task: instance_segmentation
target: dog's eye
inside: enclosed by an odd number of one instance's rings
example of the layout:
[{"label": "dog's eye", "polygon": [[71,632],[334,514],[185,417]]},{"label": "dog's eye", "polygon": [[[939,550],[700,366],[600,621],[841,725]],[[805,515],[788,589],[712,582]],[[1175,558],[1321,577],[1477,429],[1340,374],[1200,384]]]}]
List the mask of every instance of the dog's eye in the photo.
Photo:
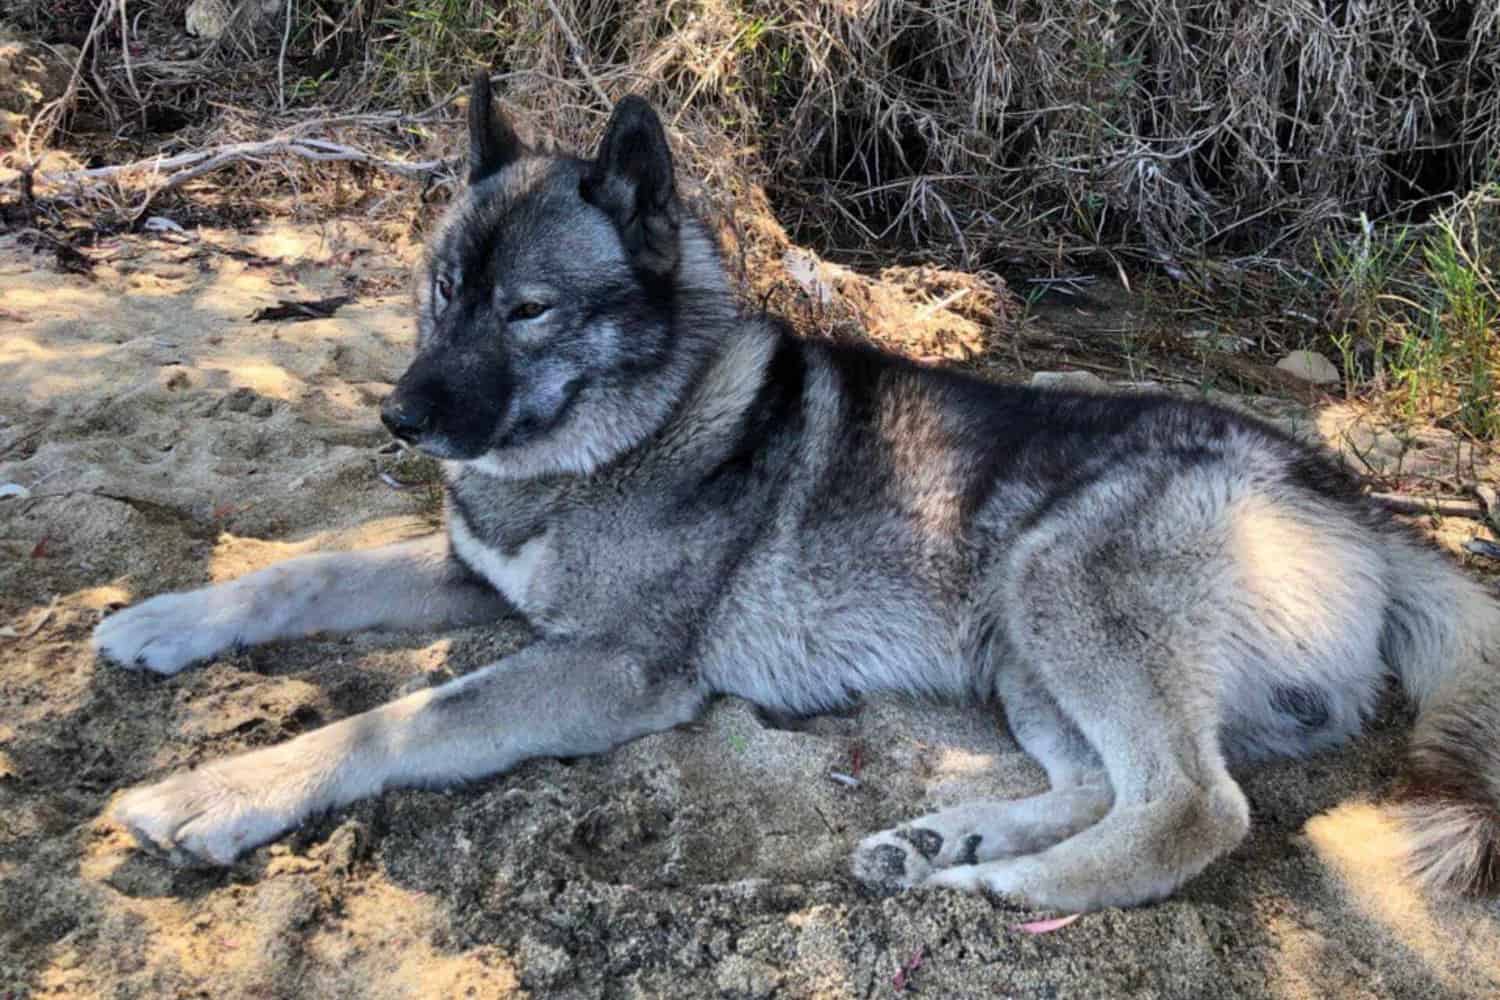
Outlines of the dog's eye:
[{"label": "dog's eye", "polygon": [[537,302],[524,302],[513,308],[508,317],[510,321],[527,320],[538,318],[549,310],[550,306]]},{"label": "dog's eye", "polygon": [[445,275],[436,275],[433,280],[433,288],[437,302],[440,307],[444,305],[451,299],[453,292],[453,281]]}]

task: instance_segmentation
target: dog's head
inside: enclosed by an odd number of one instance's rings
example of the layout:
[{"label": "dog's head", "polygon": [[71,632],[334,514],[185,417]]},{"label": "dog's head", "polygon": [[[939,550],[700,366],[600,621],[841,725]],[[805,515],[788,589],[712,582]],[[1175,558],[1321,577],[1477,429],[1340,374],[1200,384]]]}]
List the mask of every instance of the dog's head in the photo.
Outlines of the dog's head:
[{"label": "dog's head", "polygon": [[468,183],[431,243],[418,289],[419,328],[417,356],[381,409],[391,433],[437,457],[464,462],[496,475],[523,477],[562,472],[586,473],[645,437],[665,418],[692,364],[690,317],[708,301],[727,296],[721,268],[700,228],[687,217],[677,195],[670,151],[661,121],[643,99],[628,96],[616,106],[593,160],[541,155],[526,147],[492,101],[488,76],[479,76],[470,95]]}]

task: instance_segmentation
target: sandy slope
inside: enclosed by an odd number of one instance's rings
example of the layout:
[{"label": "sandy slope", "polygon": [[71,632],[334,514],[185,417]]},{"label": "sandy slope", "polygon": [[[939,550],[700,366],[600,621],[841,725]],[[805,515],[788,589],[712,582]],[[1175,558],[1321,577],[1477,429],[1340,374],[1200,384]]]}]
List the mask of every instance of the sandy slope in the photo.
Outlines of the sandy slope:
[{"label": "sandy slope", "polygon": [[[926,996],[1437,997],[1500,994],[1500,911],[1494,903],[1429,903],[1405,887],[1390,860],[1394,836],[1370,804],[1393,773],[1402,729],[1393,721],[1338,755],[1268,768],[1246,778],[1257,829],[1243,847],[1163,906],[1091,915],[1056,933],[1032,937],[1013,928],[1029,916],[984,899],[935,894],[869,900],[844,875],[846,851],[861,833],[967,795],[1033,792],[1041,776],[1003,737],[991,713],[885,702],[789,730],[769,727],[741,702],[721,702],[700,725],[640,741],[602,759],[533,762],[511,775],[449,793],[398,792],[317,822],[222,872],[181,871],[139,853],[100,814],[117,790],[181,766],[287,736],[385,700],[403,687],[475,668],[526,641],[524,627],[308,641],[254,650],[167,680],[96,664],[85,639],[106,607],[156,592],[228,577],[310,548],[372,544],[426,530],[433,506],[423,490],[394,491],[377,477],[381,433],[372,408],[410,349],[403,256],[378,235],[348,226],[276,227],[254,235],[203,232],[181,241],[139,236],[100,247],[91,276],[60,273],[49,256],[0,238],[0,482],[27,485],[31,498],[0,500],[0,752],[0,995],[239,996],[892,996],[897,969],[923,955],[909,981]],[[254,324],[246,316],[278,298],[355,295],[332,320]],[[1361,431],[1364,452],[1392,451],[1391,436]],[[1449,461],[1451,441],[1428,439],[1433,464]],[[827,778],[858,767],[858,789]]]}]

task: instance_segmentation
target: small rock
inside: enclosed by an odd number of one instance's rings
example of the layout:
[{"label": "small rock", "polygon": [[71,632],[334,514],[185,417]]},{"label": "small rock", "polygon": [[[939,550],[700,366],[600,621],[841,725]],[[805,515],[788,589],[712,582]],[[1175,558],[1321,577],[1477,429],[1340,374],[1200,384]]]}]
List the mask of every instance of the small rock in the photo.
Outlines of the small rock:
[{"label": "small rock", "polygon": [[793,247],[784,254],[782,263],[787,272],[813,301],[820,305],[826,305],[832,302],[837,294],[835,288],[825,277],[822,262],[812,252]]},{"label": "small rock", "polygon": [[227,27],[232,17],[233,7],[224,0],[193,0],[185,10],[184,19],[185,29],[188,34],[208,40],[217,39]]},{"label": "small rock", "polygon": [[207,41],[217,40],[238,20],[241,26],[248,28],[262,17],[275,13],[283,6],[280,0],[261,0],[257,3],[246,3],[238,4],[233,0],[192,0],[184,12],[184,27],[188,34]]},{"label": "small rock", "polygon": [[1276,368],[1289,373],[1300,379],[1316,384],[1334,384],[1342,380],[1339,372],[1327,358],[1317,352],[1302,350],[1292,352],[1276,364]]},{"label": "small rock", "polygon": [[1029,382],[1032,387],[1053,390],[1065,390],[1101,393],[1110,391],[1107,383],[1096,375],[1083,371],[1069,371],[1065,372],[1039,372],[1034,374]]}]

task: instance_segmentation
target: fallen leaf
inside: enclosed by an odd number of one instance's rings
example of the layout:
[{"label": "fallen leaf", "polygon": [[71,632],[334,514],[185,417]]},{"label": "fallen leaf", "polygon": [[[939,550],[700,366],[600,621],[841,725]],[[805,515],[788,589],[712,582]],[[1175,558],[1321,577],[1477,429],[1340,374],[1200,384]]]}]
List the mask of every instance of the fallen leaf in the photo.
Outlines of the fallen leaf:
[{"label": "fallen leaf", "polygon": [[304,321],[331,317],[340,308],[353,300],[353,296],[335,296],[330,298],[303,301],[279,300],[276,306],[260,309],[251,315],[252,322],[280,321]]},{"label": "fallen leaf", "polygon": [[894,989],[899,992],[907,990],[911,985],[911,979],[915,972],[922,967],[925,957],[926,948],[923,944],[896,973],[892,981]]},{"label": "fallen leaf", "polygon": [[1469,552],[1492,559],[1500,559],[1500,544],[1488,540],[1475,538],[1468,541],[1464,547]]}]

